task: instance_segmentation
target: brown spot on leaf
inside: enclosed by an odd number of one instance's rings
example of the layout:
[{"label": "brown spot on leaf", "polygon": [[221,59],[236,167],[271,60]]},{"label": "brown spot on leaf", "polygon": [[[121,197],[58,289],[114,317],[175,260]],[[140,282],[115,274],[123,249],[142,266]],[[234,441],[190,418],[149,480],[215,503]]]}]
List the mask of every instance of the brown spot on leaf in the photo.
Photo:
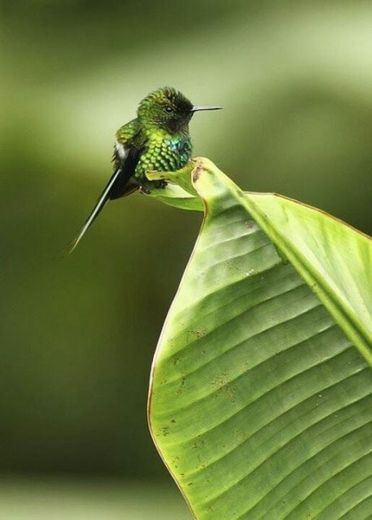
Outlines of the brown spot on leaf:
[{"label": "brown spot on leaf", "polygon": [[203,167],[201,163],[199,162],[195,168],[192,173],[192,178],[194,183],[196,183],[200,177],[201,173],[202,173]]},{"label": "brown spot on leaf", "polygon": [[169,435],[170,431],[168,426],[164,426],[166,427],[161,428],[161,434],[165,437]]}]

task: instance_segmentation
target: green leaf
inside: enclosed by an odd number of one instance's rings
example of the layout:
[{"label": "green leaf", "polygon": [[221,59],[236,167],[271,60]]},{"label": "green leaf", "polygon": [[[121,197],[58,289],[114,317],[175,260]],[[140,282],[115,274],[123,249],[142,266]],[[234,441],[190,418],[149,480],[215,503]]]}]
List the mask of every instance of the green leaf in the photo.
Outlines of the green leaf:
[{"label": "green leaf", "polygon": [[179,208],[189,210],[199,211],[203,211],[203,207],[202,202],[200,198],[185,191],[182,187],[173,184],[169,184],[165,189],[156,189],[152,190],[149,194],[150,197],[155,198],[168,205]]},{"label": "green leaf", "polygon": [[[372,459],[371,294],[371,242],[367,237],[324,213],[276,195],[244,193],[209,161],[200,159],[190,170],[194,188],[203,201],[205,212],[202,228],[163,329],[154,360],[149,399],[149,424],[156,446],[197,520],[290,519],[312,519],[365,518],[372,513]],[[182,177],[182,189],[194,196]]]},{"label": "green leaf", "polygon": [[156,198],[162,202],[171,206],[190,210],[203,211],[203,204],[197,192],[194,188],[191,181],[191,175],[195,167],[197,168],[199,163],[196,161],[190,161],[184,168],[175,172],[151,172],[147,173],[148,180],[166,180],[170,182],[164,189],[155,189],[149,194],[151,197]]}]

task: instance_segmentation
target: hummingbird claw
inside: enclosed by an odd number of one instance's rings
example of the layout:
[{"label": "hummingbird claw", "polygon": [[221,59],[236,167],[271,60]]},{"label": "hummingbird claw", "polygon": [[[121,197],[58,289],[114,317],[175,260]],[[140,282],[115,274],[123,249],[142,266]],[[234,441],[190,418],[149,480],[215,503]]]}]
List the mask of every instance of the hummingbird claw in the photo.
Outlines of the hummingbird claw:
[{"label": "hummingbird claw", "polygon": [[157,181],[152,181],[145,183],[141,184],[140,189],[141,192],[145,194],[150,194],[152,191],[152,189],[165,189],[168,183],[164,180],[155,180]]},{"label": "hummingbird claw", "polygon": [[154,182],[157,184],[155,184],[156,188],[161,189],[165,189],[167,185],[168,184],[166,180],[159,180]]}]

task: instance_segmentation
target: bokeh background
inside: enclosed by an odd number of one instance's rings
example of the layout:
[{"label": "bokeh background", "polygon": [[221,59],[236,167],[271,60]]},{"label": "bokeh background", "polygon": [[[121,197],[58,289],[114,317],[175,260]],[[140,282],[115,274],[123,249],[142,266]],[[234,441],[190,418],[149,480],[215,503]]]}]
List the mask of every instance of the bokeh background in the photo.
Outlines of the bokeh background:
[{"label": "bokeh background", "polygon": [[65,258],[62,252],[79,228],[111,172],[111,151],[115,129],[133,117],[138,101],[156,87],[169,84],[180,89],[197,104],[223,104],[223,112],[198,114],[191,123],[196,155],[208,156],[245,189],[253,191],[275,191],[324,209],[368,233],[372,228],[372,5],[370,1],[307,2],[227,0],[98,1],[92,0],[0,0],[0,134],[1,232],[0,365],[0,520],[71,519],[187,520],[190,516],[153,446],[146,424],[146,403],[150,366],[160,329],[198,232],[201,215],[173,209],[139,194],[109,204],[74,255]]}]

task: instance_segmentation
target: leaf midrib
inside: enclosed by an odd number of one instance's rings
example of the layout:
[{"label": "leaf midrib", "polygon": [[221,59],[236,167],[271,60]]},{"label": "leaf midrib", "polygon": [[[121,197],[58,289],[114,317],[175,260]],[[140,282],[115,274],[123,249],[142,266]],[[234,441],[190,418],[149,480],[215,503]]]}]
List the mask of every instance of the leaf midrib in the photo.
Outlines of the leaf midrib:
[{"label": "leaf midrib", "polygon": [[[369,333],[365,328],[344,303],[342,299],[337,296],[324,278],[320,276],[318,271],[314,269],[304,256],[297,250],[285,236],[274,228],[257,207],[256,203],[245,196],[240,199],[245,206],[247,210],[253,217],[279,250],[287,257],[290,262],[300,275],[306,282],[312,291],[317,295],[348,337],[352,342],[369,365],[372,366],[372,353],[370,349]],[[234,192],[232,195],[238,198]]]}]

